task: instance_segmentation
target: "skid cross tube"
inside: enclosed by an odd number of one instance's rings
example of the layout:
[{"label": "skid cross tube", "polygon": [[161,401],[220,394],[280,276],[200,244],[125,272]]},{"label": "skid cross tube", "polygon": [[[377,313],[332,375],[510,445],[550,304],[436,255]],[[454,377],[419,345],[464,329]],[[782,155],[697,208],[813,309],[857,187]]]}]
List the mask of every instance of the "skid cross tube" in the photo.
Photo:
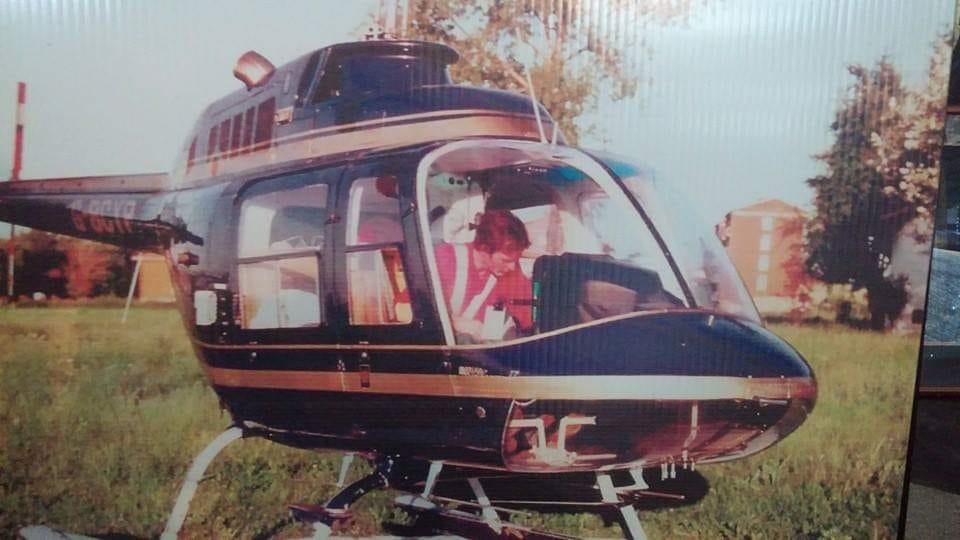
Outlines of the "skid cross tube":
[{"label": "skid cross tube", "polygon": [[[599,488],[603,502],[615,505],[618,509],[620,515],[619,518],[620,524],[626,538],[633,540],[646,540],[647,538],[635,509],[631,504],[621,502],[611,478],[609,474],[605,473],[597,473],[597,487]],[[640,477],[642,479],[642,473]]]},{"label": "skid cross tube", "polygon": [[351,520],[350,506],[359,499],[371,491],[388,487],[390,483],[391,475],[395,473],[396,460],[392,455],[377,460],[374,471],[343,488],[324,505],[291,505],[290,509],[295,519],[311,523],[314,528],[313,540],[323,540],[329,537],[337,523]]}]

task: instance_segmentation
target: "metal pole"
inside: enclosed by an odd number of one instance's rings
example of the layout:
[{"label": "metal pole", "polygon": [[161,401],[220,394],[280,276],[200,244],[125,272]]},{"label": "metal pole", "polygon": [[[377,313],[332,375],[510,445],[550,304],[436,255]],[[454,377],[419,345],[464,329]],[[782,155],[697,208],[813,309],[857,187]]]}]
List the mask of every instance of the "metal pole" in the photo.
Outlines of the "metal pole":
[{"label": "metal pole", "polygon": [[409,0],[402,0],[402,20],[399,35],[400,39],[405,39],[407,34],[407,29],[409,22]]},{"label": "metal pole", "polygon": [[126,323],[132,300],[139,276],[140,271],[143,258],[143,254],[138,254],[136,257],[136,263],[133,275],[129,289],[124,310],[121,321],[122,325]]},{"label": "metal pole", "polygon": [[391,0],[387,5],[385,18],[386,22],[384,30],[385,33],[385,37],[390,38],[396,37],[396,29],[397,23],[396,19],[397,13],[397,5],[396,0]]},{"label": "metal pole", "polygon": [[11,223],[10,226],[10,236],[7,243],[7,260],[8,264],[7,273],[7,296],[12,300],[14,296],[14,280],[15,258],[15,245],[14,241],[15,229],[15,225]]},{"label": "metal pole", "polygon": [[528,92],[530,97],[538,128],[541,143],[546,144],[547,142],[538,104],[536,98],[532,80],[530,73],[529,66],[525,66],[526,78]]},{"label": "metal pole", "polygon": [[[26,84],[23,82],[18,82],[17,87],[17,97],[16,120],[14,147],[13,166],[11,172],[10,181],[16,181],[20,179],[20,174],[22,166],[22,157],[24,126],[23,123],[23,111],[25,103],[26,93]],[[10,228],[10,235],[7,245],[7,259],[8,263],[7,276],[7,296],[12,299],[14,298],[15,266],[15,225],[11,223]]]}]

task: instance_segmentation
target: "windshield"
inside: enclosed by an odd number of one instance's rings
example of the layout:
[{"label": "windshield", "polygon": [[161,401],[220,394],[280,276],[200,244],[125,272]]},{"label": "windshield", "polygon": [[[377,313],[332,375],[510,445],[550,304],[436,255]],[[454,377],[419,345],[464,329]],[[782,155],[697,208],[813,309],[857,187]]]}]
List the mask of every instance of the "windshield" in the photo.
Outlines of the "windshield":
[{"label": "windshield", "polygon": [[647,310],[691,307],[688,298],[658,243],[627,196],[599,164],[576,150],[531,143],[496,141],[453,143],[433,152],[422,161],[418,180],[422,226],[432,248],[428,254],[439,304],[447,317],[445,330],[455,343],[485,342],[558,329],[599,319]]},{"label": "windshield", "polygon": [[719,240],[710,228],[703,225],[689,202],[675,190],[656,180],[650,171],[609,156],[599,157],[617,176],[653,222],[680,267],[685,282],[699,307],[715,310],[760,323],[760,317],[748,292]]}]

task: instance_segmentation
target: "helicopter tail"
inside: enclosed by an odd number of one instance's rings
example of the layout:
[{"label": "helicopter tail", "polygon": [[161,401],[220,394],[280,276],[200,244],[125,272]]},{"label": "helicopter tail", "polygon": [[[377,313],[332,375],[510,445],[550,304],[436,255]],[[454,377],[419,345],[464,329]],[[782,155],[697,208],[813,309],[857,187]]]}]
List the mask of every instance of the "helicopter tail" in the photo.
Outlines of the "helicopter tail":
[{"label": "helicopter tail", "polygon": [[160,216],[168,184],[168,176],[164,174],[137,174],[133,175],[97,176],[0,182],[0,221],[56,233],[142,250],[159,250],[162,244],[164,228],[161,224]]}]

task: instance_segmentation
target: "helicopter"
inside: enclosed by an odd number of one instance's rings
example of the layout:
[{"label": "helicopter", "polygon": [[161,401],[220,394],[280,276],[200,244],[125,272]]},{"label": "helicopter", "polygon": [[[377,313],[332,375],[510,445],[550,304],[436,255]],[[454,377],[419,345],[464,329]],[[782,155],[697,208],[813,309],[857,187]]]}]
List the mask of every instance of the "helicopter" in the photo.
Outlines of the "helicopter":
[{"label": "helicopter", "polygon": [[[510,523],[506,518],[518,509],[586,509],[615,519],[629,538],[645,537],[636,509],[656,499],[668,503],[704,495],[703,483],[684,493],[669,490],[669,480],[694,474],[698,466],[747,457],[778,442],[800,426],[815,406],[818,385],[810,367],[790,345],[764,328],[756,308],[715,235],[698,224],[688,205],[646,165],[620,156],[568,146],[547,110],[531,95],[453,84],[447,69],[460,55],[445,45],[411,40],[377,39],[322,47],[278,68],[253,50],[241,56],[233,73],[245,86],[206,107],[185,141],[170,173],[16,181],[0,184],[0,221],[165,255],[180,312],[206,379],[234,422],[194,460],[163,535],[175,539],[203,472],[222,447],[242,437],[261,437],[290,447],[345,452],[336,495],[324,504],[291,505],[293,516],[313,524],[316,538],[324,538],[351,518],[350,507],[365,493],[388,486],[406,493],[395,501],[435,531],[474,537],[565,538]],[[354,456],[369,459],[373,472],[344,487]]]}]

